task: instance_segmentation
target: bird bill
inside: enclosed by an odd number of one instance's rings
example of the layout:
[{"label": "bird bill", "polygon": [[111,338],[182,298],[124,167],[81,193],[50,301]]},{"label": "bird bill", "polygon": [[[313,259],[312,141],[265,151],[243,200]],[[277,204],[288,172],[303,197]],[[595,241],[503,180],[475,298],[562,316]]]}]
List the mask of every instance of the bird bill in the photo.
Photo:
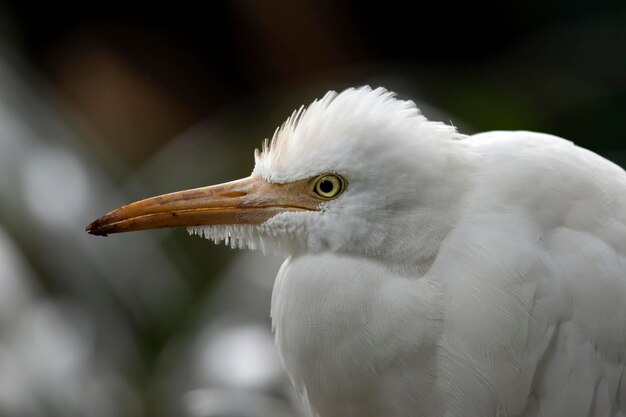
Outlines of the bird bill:
[{"label": "bird bill", "polygon": [[86,231],[91,234],[104,236],[113,233],[172,227],[185,227],[207,225],[251,224],[261,224],[277,214],[288,211],[314,211],[319,210],[320,201],[309,194],[310,180],[304,180],[287,183],[271,183],[258,177],[248,177],[243,179],[222,184],[170,193],[146,199],[123,206],[99,218],[87,226]]}]

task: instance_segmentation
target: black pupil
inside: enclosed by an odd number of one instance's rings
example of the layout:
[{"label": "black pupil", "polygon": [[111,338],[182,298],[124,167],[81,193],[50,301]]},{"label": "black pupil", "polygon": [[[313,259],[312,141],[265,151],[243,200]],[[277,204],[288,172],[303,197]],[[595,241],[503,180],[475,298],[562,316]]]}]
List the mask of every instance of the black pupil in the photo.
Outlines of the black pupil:
[{"label": "black pupil", "polygon": [[334,186],[332,182],[328,180],[322,180],[320,184],[319,183],[319,188],[322,192],[326,193],[330,193],[334,188]]}]

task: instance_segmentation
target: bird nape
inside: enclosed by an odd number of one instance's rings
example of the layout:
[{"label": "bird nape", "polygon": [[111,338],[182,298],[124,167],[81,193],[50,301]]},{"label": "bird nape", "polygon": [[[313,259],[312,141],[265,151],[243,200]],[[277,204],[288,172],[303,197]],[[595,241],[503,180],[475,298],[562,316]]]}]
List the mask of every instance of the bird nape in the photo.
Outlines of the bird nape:
[{"label": "bird nape", "polygon": [[251,177],[229,183],[158,196],[124,206],[89,224],[87,232],[98,235],[163,227],[187,226],[191,232],[241,248],[271,248],[287,255],[275,282],[271,311],[276,342],[284,368],[297,391],[316,416],[325,417],[487,416],[550,417],[605,416],[626,417],[626,173],[618,166],[589,151],[549,134],[498,131],[466,136],[458,133],[454,127],[425,119],[412,101],[401,101],[384,89],[364,87],[329,94],[294,113],[256,155]]}]

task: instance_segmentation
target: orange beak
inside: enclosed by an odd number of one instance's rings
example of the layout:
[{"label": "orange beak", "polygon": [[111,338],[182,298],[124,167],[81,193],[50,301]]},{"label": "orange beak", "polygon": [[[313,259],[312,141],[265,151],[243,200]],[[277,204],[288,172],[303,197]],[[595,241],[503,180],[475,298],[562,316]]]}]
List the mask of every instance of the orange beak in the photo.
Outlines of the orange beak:
[{"label": "orange beak", "polygon": [[123,206],[99,218],[87,226],[86,231],[91,234],[105,236],[110,233],[114,233],[172,227],[182,227],[206,225],[261,224],[277,214],[289,211],[319,211],[320,200],[312,196],[310,180],[303,180],[285,184],[271,183],[257,177],[249,177],[237,181],[167,194],[150,198]]}]

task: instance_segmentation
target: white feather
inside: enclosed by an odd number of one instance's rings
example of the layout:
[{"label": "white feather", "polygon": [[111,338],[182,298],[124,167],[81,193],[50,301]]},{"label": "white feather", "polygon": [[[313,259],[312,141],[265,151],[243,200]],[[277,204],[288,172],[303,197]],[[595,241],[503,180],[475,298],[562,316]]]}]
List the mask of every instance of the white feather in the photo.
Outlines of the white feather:
[{"label": "white feather", "polygon": [[341,173],[349,183],[344,195],[327,203],[320,213],[281,213],[259,227],[217,226],[191,230],[207,237],[228,242],[235,247],[276,247],[289,255],[277,277],[272,302],[272,316],[278,350],[295,388],[319,417],[494,416],[549,417],[626,416],[626,172],[605,159],[554,136],[528,132],[491,132],[464,138],[453,127],[427,121],[411,102],[398,100],[385,90],[364,88],[331,94],[294,113],[257,155],[253,174],[273,182],[288,182],[328,172]]}]

